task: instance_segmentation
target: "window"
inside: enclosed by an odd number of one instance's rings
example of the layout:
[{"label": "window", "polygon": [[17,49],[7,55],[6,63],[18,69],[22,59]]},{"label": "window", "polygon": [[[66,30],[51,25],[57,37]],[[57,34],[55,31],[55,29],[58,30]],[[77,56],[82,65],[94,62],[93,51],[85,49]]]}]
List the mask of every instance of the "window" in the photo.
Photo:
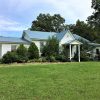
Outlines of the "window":
[{"label": "window", "polygon": [[16,45],[11,45],[11,51],[16,50]]},{"label": "window", "polygon": [[100,53],[98,48],[97,50],[96,48],[96,54],[99,54]]}]

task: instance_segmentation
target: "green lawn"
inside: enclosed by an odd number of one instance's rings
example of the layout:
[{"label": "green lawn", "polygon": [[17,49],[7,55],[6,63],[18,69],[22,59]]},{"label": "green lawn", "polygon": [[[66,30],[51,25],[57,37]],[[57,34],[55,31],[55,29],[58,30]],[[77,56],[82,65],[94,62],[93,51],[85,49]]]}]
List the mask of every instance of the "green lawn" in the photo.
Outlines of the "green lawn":
[{"label": "green lawn", "polygon": [[100,100],[100,62],[88,62],[86,63],[75,63],[57,64],[31,64],[13,65],[0,65],[3,67],[0,67],[0,100]]}]

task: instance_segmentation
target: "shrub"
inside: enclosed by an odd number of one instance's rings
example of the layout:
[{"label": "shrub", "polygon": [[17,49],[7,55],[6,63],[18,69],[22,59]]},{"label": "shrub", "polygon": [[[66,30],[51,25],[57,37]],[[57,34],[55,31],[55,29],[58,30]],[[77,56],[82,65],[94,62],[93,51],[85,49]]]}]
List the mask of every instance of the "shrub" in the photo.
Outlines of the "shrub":
[{"label": "shrub", "polygon": [[27,47],[26,49],[22,43],[17,49],[16,51],[18,55],[23,56],[27,56],[28,52],[27,51]]},{"label": "shrub", "polygon": [[23,44],[21,44],[17,49],[16,51],[7,52],[3,57],[2,59],[2,63],[13,63],[14,62],[23,63],[28,61],[28,53],[26,48],[25,48]]},{"label": "shrub", "polygon": [[2,59],[0,59],[0,65],[2,63]]},{"label": "shrub", "polygon": [[45,59],[47,59],[47,61],[52,62],[56,62],[56,60],[54,56],[49,56]]},{"label": "shrub", "polygon": [[68,59],[65,55],[59,54],[61,55],[56,56],[56,60],[62,62],[67,62],[68,60]]},{"label": "shrub", "polygon": [[15,51],[11,51],[13,52],[8,52],[5,54],[4,55],[2,59],[2,63],[10,63],[17,62],[18,58],[18,56]]},{"label": "shrub", "polygon": [[16,51],[18,56],[18,61],[16,62],[20,63],[23,63],[28,61],[28,54],[27,47],[26,49],[22,43],[17,49]]},{"label": "shrub", "polygon": [[42,62],[48,62],[46,58],[47,57],[42,57]]},{"label": "shrub", "polygon": [[61,53],[56,56],[56,60],[62,62],[67,62],[68,60],[68,53],[69,47],[67,45],[63,45],[63,50],[62,48]]},{"label": "shrub", "polygon": [[34,59],[34,62],[42,62],[42,59],[40,58],[38,59]]},{"label": "shrub", "polygon": [[89,55],[85,52],[81,52],[80,57],[81,61],[89,61],[90,59]]},{"label": "shrub", "polygon": [[[89,55],[84,51],[81,51],[80,54],[80,60],[83,61],[89,61],[90,59]],[[78,61],[78,53],[76,53],[74,57],[74,60]]]},{"label": "shrub", "polygon": [[63,58],[68,60],[69,47],[70,46],[64,45],[63,45],[63,51],[61,53],[62,57],[65,57]]},{"label": "shrub", "polygon": [[31,43],[28,49],[29,60],[30,59],[38,59],[39,57],[39,51],[36,45],[34,44],[36,43]]},{"label": "shrub", "polygon": [[98,59],[100,62],[100,54],[99,52]]},{"label": "shrub", "polygon": [[24,63],[28,61],[28,57],[26,56],[18,55],[17,63]]},{"label": "shrub", "polygon": [[55,56],[59,54],[59,41],[54,37],[52,37],[48,39],[47,42],[42,51],[42,56],[48,57],[53,56]]}]

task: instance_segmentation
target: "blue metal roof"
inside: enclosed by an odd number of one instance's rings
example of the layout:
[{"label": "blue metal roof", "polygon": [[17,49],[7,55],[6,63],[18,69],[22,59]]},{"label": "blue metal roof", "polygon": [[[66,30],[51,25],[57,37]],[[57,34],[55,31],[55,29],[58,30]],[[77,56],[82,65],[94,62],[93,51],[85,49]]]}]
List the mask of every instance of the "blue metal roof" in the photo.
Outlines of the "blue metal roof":
[{"label": "blue metal roof", "polygon": [[22,44],[20,43],[24,44],[28,44],[28,42],[20,38],[10,37],[4,37],[0,36],[0,43],[16,43],[20,44],[18,43]]},{"label": "blue metal roof", "polygon": [[35,31],[25,30],[24,33],[27,33],[30,38],[32,39],[45,40],[46,40],[50,37],[54,36],[54,35],[58,33],[52,32],[47,32]]},{"label": "blue metal roof", "polygon": [[76,34],[73,34],[73,36],[74,36],[76,40],[81,40],[85,41],[89,43],[90,41]]},{"label": "blue metal roof", "polygon": [[57,33],[56,36],[59,41],[62,39],[67,32],[68,31],[62,31],[64,32]]}]

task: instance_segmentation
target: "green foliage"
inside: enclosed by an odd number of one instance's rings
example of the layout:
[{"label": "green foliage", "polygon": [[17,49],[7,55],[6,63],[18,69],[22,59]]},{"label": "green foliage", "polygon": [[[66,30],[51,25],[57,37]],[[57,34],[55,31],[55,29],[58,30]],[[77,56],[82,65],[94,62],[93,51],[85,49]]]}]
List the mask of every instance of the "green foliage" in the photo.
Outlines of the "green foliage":
[{"label": "green foliage", "polygon": [[56,56],[56,60],[60,62],[67,62],[68,60],[69,59],[65,56],[66,55],[60,54]]},{"label": "green foliage", "polygon": [[87,52],[81,51],[80,57],[81,59],[81,61],[89,61],[90,59],[89,54],[85,53]]},{"label": "green foliage", "polygon": [[83,21],[78,20],[75,25],[71,25],[70,28],[72,32],[87,39],[91,41],[93,41],[98,38],[98,33],[94,30],[96,29],[92,28],[93,27]]},{"label": "green foliage", "polygon": [[42,51],[42,56],[48,57],[53,56],[55,56],[59,54],[59,41],[54,37],[49,37],[49,40],[48,38],[47,42]]},{"label": "green foliage", "polygon": [[[87,52],[81,51],[80,54],[80,60],[83,61],[90,61],[90,59],[89,54],[85,53]],[[76,53],[74,57],[74,60],[77,61],[78,61],[78,53]]]},{"label": "green foliage", "polygon": [[6,55],[5,53],[2,59],[2,63],[11,63],[19,61],[18,60],[18,56],[16,52],[14,51],[10,52],[7,52]]},{"label": "green foliage", "polygon": [[[97,40],[100,40],[100,0],[92,0],[92,8],[95,10],[92,15],[88,17],[88,21],[89,25],[93,27],[98,36],[96,39]],[[99,41],[95,41],[97,42]],[[100,41],[99,42],[100,44]]]},{"label": "green foliage", "polygon": [[26,49],[22,43],[17,49],[16,51],[18,56],[18,62],[23,63],[28,61],[28,54],[27,47]]},{"label": "green foliage", "polygon": [[52,17],[50,14],[39,14],[39,16],[37,16],[37,20],[36,20],[32,22],[31,30],[40,31],[53,32],[59,32],[63,30],[64,28],[65,19],[58,14],[54,14]]},{"label": "green foliage", "polygon": [[17,54],[21,56],[27,56],[27,47],[26,49],[22,43],[17,49]]},{"label": "green foliage", "polygon": [[47,57],[42,57],[42,62],[48,62],[46,58]]},{"label": "green foliage", "polygon": [[[83,45],[81,45],[81,46],[80,50],[81,48],[80,53],[80,57],[81,61],[89,61],[90,60],[90,56],[87,52],[91,50],[92,47],[89,45],[88,44],[88,43],[81,40],[79,41],[83,43]],[[76,53],[75,52],[74,60],[78,61],[78,49]]]},{"label": "green foliage", "polygon": [[61,53],[56,56],[56,60],[61,62],[65,62],[69,61],[68,58],[68,53],[69,47],[67,45],[63,45],[62,48],[63,48],[61,52]]},{"label": "green foliage", "polygon": [[13,63],[14,62],[23,63],[28,61],[28,57],[27,50],[22,43],[17,49],[16,51],[7,52],[3,57],[2,59],[2,63]]},{"label": "green foliage", "polygon": [[96,10],[100,11],[100,0],[92,0],[92,8],[94,8]]},{"label": "green foliage", "polygon": [[18,55],[18,58],[17,63],[24,63],[28,61],[28,59],[29,61],[28,56],[26,56]]},{"label": "green foliage", "polygon": [[29,59],[38,59],[39,57],[39,51],[36,45],[34,44],[36,43],[31,43],[28,49]]},{"label": "green foliage", "polygon": [[66,58],[67,59],[68,59],[69,47],[68,45],[63,45],[63,50],[61,54],[65,56]]},{"label": "green foliage", "polygon": [[47,59],[47,61],[52,62],[56,62],[55,56],[49,56],[45,59]]}]

